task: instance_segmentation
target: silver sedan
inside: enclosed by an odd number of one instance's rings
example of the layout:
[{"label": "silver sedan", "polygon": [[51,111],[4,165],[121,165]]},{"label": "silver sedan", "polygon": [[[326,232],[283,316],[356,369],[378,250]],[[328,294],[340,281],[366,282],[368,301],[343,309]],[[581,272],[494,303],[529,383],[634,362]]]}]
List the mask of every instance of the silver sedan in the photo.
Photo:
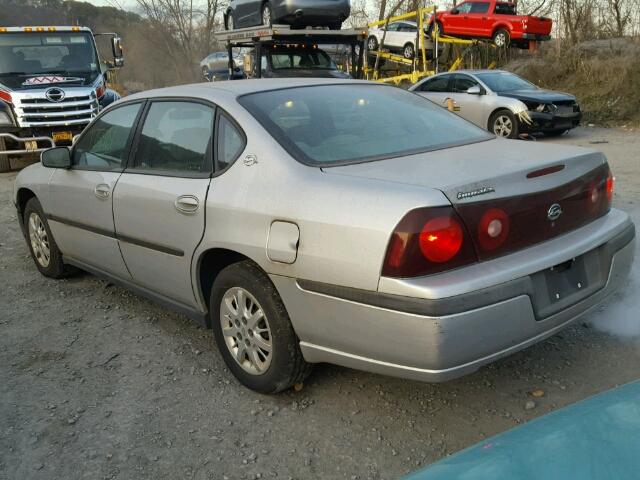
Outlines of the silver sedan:
[{"label": "silver sedan", "polygon": [[633,259],[635,230],[627,214],[612,208],[613,178],[603,154],[575,147],[504,141],[411,93],[381,84],[345,80],[271,79],[173,87],[132,95],[104,110],[70,149],[58,148],[43,152],[42,162],[24,169],[16,179],[14,202],[36,268],[46,276],[59,279],[80,269],[99,275],[183,313],[211,329],[228,368],[245,385],[260,392],[278,392],[302,381],[314,363],[325,362],[418,380],[442,381],[472,372],[486,364],[544,339],[575,321],[625,283]]}]

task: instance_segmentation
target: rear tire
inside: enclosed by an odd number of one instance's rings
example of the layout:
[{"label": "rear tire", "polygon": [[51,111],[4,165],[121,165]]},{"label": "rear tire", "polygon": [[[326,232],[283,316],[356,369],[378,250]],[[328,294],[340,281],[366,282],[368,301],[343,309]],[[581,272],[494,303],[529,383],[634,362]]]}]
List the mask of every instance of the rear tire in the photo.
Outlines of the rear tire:
[{"label": "rear tire", "polygon": [[341,30],[342,24],[344,22],[340,21],[338,22],[333,22],[329,24],[328,25],[329,30]]},{"label": "rear tire", "polygon": [[226,364],[236,378],[245,386],[261,393],[275,393],[283,391],[304,380],[310,372],[312,365],[305,361],[299,346],[299,340],[291,324],[287,311],[273,284],[265,273],[254,263],[248,260],[233,264],[221,271],[214,281],[210,301],[210,313],[215,341]]},{"label": "rear tire", "polygon": [[414,58],[415,52],[413,43],[408,42],[410,43],[405,44],[403,48],[403,57],[410,60]]},{"label": "rear tire", "polygon": [[368,38],[367,43],[367,50],[370,51],[377,51],[379,46],[378,39],[374,36],[372,35]]},{"label": "rear tire", "polygon": [[509,32],[505,29],[499,29],[494,32],[492,39],[496,47],[501,48],[507,48],[510,43],[510,36]]},{"label": "rear tire", "polygon": [[489,121],[489,131],[500,137],[512,139],[518,138],[519,131],[517,119],[511,111],[507,109],[501,109],[492,114]]},{"label": "rear tire", "polygon": [[43,276],[57,279],[65,277],[76,271],[73,267],[65,265],[63,262],[62,255],[55,242],[41,205],[39,201],[34,197],[27,202],[23,213],[23,218],[25,229],[27,243],[32,257],[37,268]]}]

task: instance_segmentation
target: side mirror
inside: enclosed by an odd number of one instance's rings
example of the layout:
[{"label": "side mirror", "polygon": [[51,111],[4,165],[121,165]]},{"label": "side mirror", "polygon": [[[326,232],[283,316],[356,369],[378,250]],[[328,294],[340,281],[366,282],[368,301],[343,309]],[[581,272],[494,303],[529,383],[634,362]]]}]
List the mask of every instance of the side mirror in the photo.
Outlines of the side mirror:
[{"label": "side mirror", "polygon": [[459,14],[459,10],[455,7],[450,10],[451,15],[452,14],[455,15]]},{"label": "side mirror", "polygon": [[70,168],[71,164],[71,156],[69,148],[65,147],[56,147],[45,150],[41,154],[41,162],[43,166],[50,168]]},{"label": "side mirror", "polygon": [[114,64],[115,68],[121,68],[124,64],[124,57],[121,37],[115,36],[111,39],[112,45],[112,51],[114,60]]},{"label": "side mirror", "polygon": [[481,95],[482,93],[481,89],[479,85],[475,85],[470,87],[466,90],[467,95],[468,94],[475,95]]}]

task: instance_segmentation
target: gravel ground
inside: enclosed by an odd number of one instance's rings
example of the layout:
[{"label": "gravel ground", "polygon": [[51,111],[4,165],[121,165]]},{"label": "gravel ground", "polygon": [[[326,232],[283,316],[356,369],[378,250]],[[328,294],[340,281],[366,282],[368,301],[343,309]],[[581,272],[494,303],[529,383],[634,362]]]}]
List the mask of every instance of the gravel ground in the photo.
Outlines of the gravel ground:
[{"label": "gravel ground", "polygon": [[[392,479],[492,435],[595,393],[640,377],[640,331],[632,313],[638,306],[638,284],[632,280],[625,295],[562,334],[456,381],[436,385],[400,380],[327,365],[318,366],[301,391],[272,396],[259,395],[240,386],[228,372],[213,345],[212,334],[183,317],[87,274],[61,281],[48,280],[37,273],[19,231],[11,196],[14,173],[0,175],[0,479],[269,479]],[[637,131],[585,128],[553,141],[586,145],[606,151],[617,176],[616,206],[640,218],[640,180],[637,163],[640,139]],[[538,388],[545,392],[539,399],[530,393]]]}]

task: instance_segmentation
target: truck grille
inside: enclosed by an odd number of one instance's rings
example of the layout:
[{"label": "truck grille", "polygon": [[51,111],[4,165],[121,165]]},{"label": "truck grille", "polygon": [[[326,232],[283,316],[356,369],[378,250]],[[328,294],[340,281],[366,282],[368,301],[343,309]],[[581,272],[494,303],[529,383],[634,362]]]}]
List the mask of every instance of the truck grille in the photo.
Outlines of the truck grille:
[{"label": "truck grille", "polygon": [[23,127],[52,127],[88,124],[97,114],[99,110],[99,104],[93,89],[84,88],[77,92],[71,89],[65,91],[66,95],[61,102],[53,102],[46,98],[45,94],[46,90],[40,91],[32,91],[16,96],[15,105],[15,111],[19,125]]}]

